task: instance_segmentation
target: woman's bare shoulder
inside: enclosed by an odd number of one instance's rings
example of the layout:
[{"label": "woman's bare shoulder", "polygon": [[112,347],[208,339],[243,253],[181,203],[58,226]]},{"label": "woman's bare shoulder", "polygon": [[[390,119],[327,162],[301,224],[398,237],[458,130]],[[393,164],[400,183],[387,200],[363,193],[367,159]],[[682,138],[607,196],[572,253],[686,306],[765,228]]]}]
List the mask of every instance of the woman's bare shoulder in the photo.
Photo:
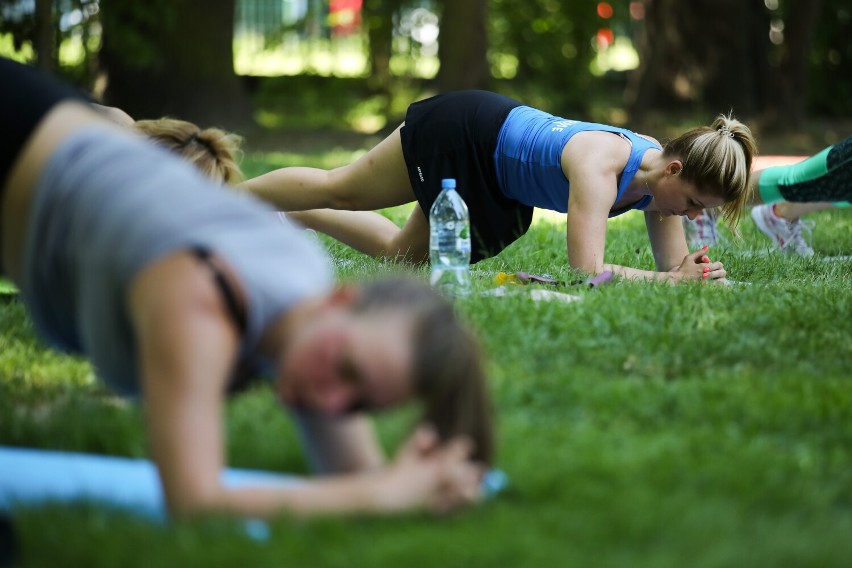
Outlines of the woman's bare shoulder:
[{"label": "woman's bare shoulder", "polygon": [[651,136],[639,133],[636,133],[637,135],[642,137],[651,142],[661,147],[662,147],[662,144],[655,138]]},{"label": "woman's bare shoulder", "polygon": [[624,168],[630,155],[631,149],[630,142],[621,136],[605,131],[583,131],[574,135],[564,147],[562,155],[563,164],[570,169],[592,169],[619,172]]}]

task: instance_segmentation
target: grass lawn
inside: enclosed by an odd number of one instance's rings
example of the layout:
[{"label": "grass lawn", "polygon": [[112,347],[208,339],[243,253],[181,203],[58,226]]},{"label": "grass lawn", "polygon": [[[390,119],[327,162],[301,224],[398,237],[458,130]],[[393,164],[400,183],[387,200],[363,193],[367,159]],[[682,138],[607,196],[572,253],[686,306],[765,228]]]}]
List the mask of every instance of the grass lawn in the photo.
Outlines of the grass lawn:
[{"label": "grass lawn", "polygon": [[[561,290],[583,297],[575,303],[534,302],[522,296],[498,298],[474,295],[457,303],[461,313],[479,332],[489,357],[490,378],[499,419],[499,467],[509,474],[510,487],[493,501],[444,519],[415,515],[390,519],[276,519],[267,542],[253,541],[231,521],[216,518],[164,528],[98,505],[19,509],[13,517],[21,540],[23,566],[537,566],[689,567],[852,566],[852,260],[825,261],[827,256],[852,254],[852,210],[817,213],[813,242],[817,257],[805,259],[768,254],[766,239],[744,218],[742,240],[715,247],[710,254],[723,260],[737,285],[665,285],[619,282],[595,290],[575,288]],[[145,439],[138,406],[114,398],[97,384],[87,363],[44,350],[36,340],[24,311],[13,295],[0,302],[0,444],[83,451],[133,457],[145,456]],[[301,473],[307,468],[293,428],[262,386],[228,403],[229,465]],[[566,265],[564,220],[542,215],[528,234],[500,255],[475,266],[475,287],[489,289],[496,271],[524,271],[574,279]],[[641,214],[633,214],[611,221],[606,256],[612,262],[652,269],[652,257]],[[326,239],[343,281],[405,269],[372,260]],[[322,155],[247,154],[245,166],[250,174],[290,163],[334,165],[352,159],[346,150]],[[406,434],[416,409],[405,409],[378,418],[382,440],[392,449]],[[400,221],[408,210],[401,208],[386,213]]]}]

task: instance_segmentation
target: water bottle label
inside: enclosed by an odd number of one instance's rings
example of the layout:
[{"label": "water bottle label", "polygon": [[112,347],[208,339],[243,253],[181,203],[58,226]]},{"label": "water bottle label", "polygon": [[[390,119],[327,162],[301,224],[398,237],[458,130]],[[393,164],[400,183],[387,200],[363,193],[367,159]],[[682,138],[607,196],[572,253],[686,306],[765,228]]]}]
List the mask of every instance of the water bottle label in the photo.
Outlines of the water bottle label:
[{"label": "water bottle label", "polygon": [[437,233],[437,245],[439,250],[445,251],[452,250],[457,242],[456,235],[455,231],[451,229],[449,230],[445,229],[441,230]]}]

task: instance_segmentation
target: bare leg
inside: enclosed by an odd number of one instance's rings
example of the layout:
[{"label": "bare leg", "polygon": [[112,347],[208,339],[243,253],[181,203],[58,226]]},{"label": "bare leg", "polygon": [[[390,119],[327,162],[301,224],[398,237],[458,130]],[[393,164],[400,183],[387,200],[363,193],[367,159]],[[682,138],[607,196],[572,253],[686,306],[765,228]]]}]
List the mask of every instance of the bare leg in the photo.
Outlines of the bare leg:
[{"label": "bare leg", "polygon": [[341,211],[326,209],[287,213],[289,217],[306,227],[322,232],[361,252],[374,257],[387,258],[414,263],[424,262],[428,257],[428,224],[420,208],[416,207],[402,229],[381,214],[373,212],[351,211]]},{"label": "bare leg", "polygon": [[778,202],[774,204],[776,214],[790,221],[794,221],[806,214],[827,209],[831,209],[835,207],[832,203],[828,202],[800,203],[788,202]]},{"label": "bare leg", "polygon": [[801,156],[758,156],[754,161],[752,173],[749,180],[752,191],[752,196],[751,201],[747,204],[750,206],[763,204],[764,202],[760,195],[759,184],[760,178],[764,170],[770,167],[796,164],[808,158]]},{"label": "bare leg", "polygon": [[833,202],[841,206],[847,205],[852,198],[852,135],[843,140],[797,163],[782,165],[767,165],[762,168],[758,165],[752,179],[755,198],[754,203],[766,202],[773,203],[787,201],[797,203]]},{"label": "bare leg", "polygon": [[368,211],[410,203],[415,200],[403,156],[399,127],[394,132],[354,163],[330,171],[314,168],[298,167],[282,168],[246,181],[240,187],[271,203],[279,209],[286,211],[301,211],[313,209],[326,209],[361,211]]},{"label": "bare leg", "polygon": [[765,203],[760,194],[759,187],[759,181],[763,170],[753,171],[750,176],[749,183],[751,191],[750,199],[746,205],[748,207],[761,205]]}]

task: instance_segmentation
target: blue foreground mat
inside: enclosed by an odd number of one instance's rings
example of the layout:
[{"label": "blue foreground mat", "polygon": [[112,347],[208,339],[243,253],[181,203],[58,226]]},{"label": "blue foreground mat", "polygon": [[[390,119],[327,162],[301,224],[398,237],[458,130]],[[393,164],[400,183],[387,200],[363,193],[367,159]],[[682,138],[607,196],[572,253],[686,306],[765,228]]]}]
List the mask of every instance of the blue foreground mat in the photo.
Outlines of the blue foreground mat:
[{"label": "blue foreground mat", "polygon": [[[168,516],[164,498],[155,466],[150,460],[104,456],[89,454],[0,446],[0,512],[11,512],[17,506],[36,506],[57,503],[74,503],[79,502],[96,503],[125,510],[157,522],[166,523]],[[297,487],[303,481],[298,477],[264,471],[229,468],[222,473],[222,482],[229,487],[257,486]],[[487,498],[492,497],[507,487],[508,479],[504,472],[494,469],[486,473],[482,482],[483,495]],[[244,528],[249,537],[259,541],[267,540],[269,533],[267,525],[260,520],[246,520]]]},{"label": "blue foreground mat", "polygon": [[[94,502],[121,508],[159,522],[167,521],[167,513],[162,490],[155,466],[148,460],[103,456],[79,453],[4,447],[0,446],[0,511],[9,511],[18,506],[34,506],[52,503]],[[254,470],[232,469],[223,471],[222,482],[231,487],[255,485],[294,487],[300,483],[299,477]]]}]

